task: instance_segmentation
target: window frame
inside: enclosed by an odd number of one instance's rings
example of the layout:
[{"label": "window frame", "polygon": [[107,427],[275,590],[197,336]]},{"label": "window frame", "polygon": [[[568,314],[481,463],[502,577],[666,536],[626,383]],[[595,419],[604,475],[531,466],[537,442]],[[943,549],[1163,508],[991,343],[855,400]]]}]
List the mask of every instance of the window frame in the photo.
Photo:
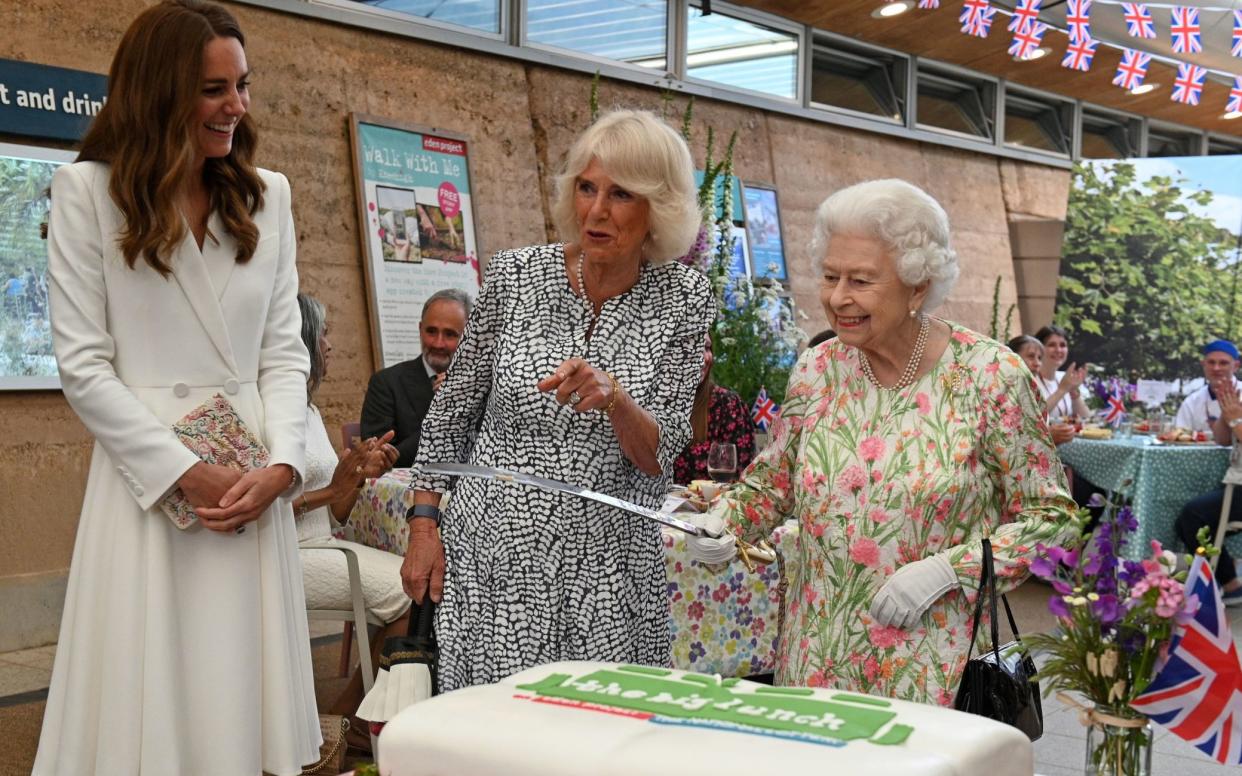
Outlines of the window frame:
[{"label": "window frame", "polygon": [[670,5],[683,6],[684,12],[679,14],[682,24],[680,31],[681,41],[678,62],[681,69],[678,73],[679,79],[688,84],[700,85],[725,94],[756,96],[784,104],[801,106],[806,88],[805,81],[807,50],[807,27],[775,15],[717,0],[711,1],[711,13],[770,28],[793,35],[797,43],[794,67],[794,93],[791,98],[688,75],[687,59],[690,54],[688,46],[689,18],[691,8],[702,10],[702,0],[670,0]]},{"label": "window frame", "polygon": [[[809,37],[810,42],[807,54],[807,67],[805,95],[805,105],[808,109],[888,123],[898,127],[907,127],[910,111],[910,86],[914,73],[914,59],[908,54],[862,42],[820,29],[811,29]],[[901,120],[887,116],[859,111],[841,106],[818,102],[812,99],[815,48],[820,40],[828,42],[830,48],[835,44],[843,49],[842,53],[863,56],[870,54],[889,58],[901,69],[902,82],[892,86],[902,114]]]}]

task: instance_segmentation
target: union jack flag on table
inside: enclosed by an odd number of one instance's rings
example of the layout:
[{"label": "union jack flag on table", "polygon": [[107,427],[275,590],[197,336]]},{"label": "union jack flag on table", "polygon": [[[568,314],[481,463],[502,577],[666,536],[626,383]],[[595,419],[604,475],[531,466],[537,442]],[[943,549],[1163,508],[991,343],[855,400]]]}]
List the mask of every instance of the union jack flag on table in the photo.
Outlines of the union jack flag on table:
[{"label": "union jack flag on table", "polygon": [[1193,620],[1175,630],[1167,661],[1146,690],[1131,703],[1132,707],[1223,764],[1242,764],[1242,667],[1209,564],[1203,556],[1197,556],[1192,564],[1187,579],[1185,596],[1198,596],[1200,606]]},{"label": "union jack flag on table", "polygon": [[1145,5],[1134,3],[1121,3],[1128,34],[1132,37],[1147,39],[1154,39],[1156,35],[1153,19],[1150,12]]},{"label": "union jack flag on table", "polygon": [[1080,40],[1071,42],[1061,63],[1063,67],[1087,72],[1090,69],[1094,54],[1099,42],[1089,38]]},{"label": "union jack flag on table", "polygon": [[1009,54],[1019,59],[1027,59],[1031,57],[1032,53],[1040,47],[1047,25],[1041,22],[1035,21],[1016,31],[1008,50]]},{"label": "union jack flag on table", "polygon": [[1234,82],[1230,92],[1226,108],[1226,113],[1229,113],[1242,111],[1242,76],[1235,76]]},{"label": "union jack flag on table", "polygon": [[1066,22],[1071,42],[1090,40],[1090,11],[1092,0],[1068,0],[1066,14]]},{"label": "union jack flag on table", "polygon": [[1038,20],[1042,0],[1019,0],[1013,11],[1007,27],[1009,31],[1016,32],[1026,29],[1031,24]]},{"label": "union jack flag on table", "polygon": [[1112,83],[1126,90],[1131,91],[1141,85],[1146,75],[1151,59],[1151,55],[1141,52],[1124,48],[1122,58]]},{"label": "union jack flag on table", "polygon": [[1115,384],[1107,400],[1107,407],[1108,411],[1104,419],[1105,423],[1114,427],[1119,427],[1125,413],[1125,407],[1122,398],[1120,386]]},{"label": "union jack flag on table", "polygon": [[1186,7],[1178,7],[1171,9],[1171,37],[1173,50],[1177,53],[1198,53],[1202,51],[1202,44],[1198,8]]},{"label": "union jack flag on table", "polygon": [[1242,11],[1235,10],[1233,13],[1234,20],[1233,25],[1231,51],[1231,55],[1238,57],[1242,57]]},{"label": "union jack flag on table", "polygon": [[965,21],[961,29],[962,32],[972,36],[986,38],[990,30],[996,10],[997,9],[989,7],[984,10],[970,16]]},{"label": "union jack flag on table", "polygon": [[1206,77],[1206,69],[1189,63],[1181,63],[1178,67],[1178,74],[1174,82],[1171,99],[1185,104],[1198,105]]},{"label": "union jack flag on table", "polygon": [[766,388],[761,387],[752,408],[752,417],[757,427],[766,432],[779,413],[780,407],[767,395]]}]

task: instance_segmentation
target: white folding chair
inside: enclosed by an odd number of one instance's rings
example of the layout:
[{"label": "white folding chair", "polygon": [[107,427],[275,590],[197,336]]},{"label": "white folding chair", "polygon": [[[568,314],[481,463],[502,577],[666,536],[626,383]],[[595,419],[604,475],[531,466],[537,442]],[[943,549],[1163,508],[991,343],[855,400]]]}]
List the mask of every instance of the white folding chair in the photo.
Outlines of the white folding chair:
[{"label": "white folding chair", "polygon": [[[1230,477],[1227,472],[1221,512],[1218,521],[1213,542],[1214,546],[1218,548],[1222,547],[1226,536],[1229,531],[1242,530],[1242,521],[1230,521],[1229,517],[1232,504],[1234,487],[1235,483],[1230,481]],[[1211,557],[1209,562],[1214,573],[1221,555],[1218,554]]]}]

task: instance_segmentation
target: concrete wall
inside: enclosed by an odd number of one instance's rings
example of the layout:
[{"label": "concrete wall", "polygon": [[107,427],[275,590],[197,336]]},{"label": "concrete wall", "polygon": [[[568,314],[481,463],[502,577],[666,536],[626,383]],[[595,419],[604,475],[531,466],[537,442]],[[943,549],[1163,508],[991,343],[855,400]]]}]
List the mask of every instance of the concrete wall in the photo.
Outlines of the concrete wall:
[{"label": "concrete wall", "polygon": [[[583,75],[291,16],[244,5],[232,5],[249,37],[248,55],[255,74],[252,109],[262,133],[260,164],[286,173],[292,182],[302,286],[328,303],[334,352],[330,373],[317,398],[330,428],[357,416],[372,363],[365,287],[359,250],[347,118],[354,111],[468,134],[481,253],[553,239],[546,213],[551,174],[571,140],[588,122],[589,79]],[[963,275],[943,314],[986,332],[995,278],[1002,277],[1002,304],[1016,302],[1008,223],[1020,216],[1063,217],[1068,172],[851,131],[730,104],[698,101],[694,148],[701,162],[706,125],[724,137],[738,129],[737,172],[743,179],[774,183],[779,190],[794,297],[810,319],[803,325],[812,334],[827,324],[817,298],[818,267],[805,252],[816,205],[836,188],[877,176],[900,176],[928,189],[950,212]],[[0,650],[53,640],[92,441],[58,392],[0,394]],[[126,25],[147,3],[140,0],[28,1],[7,8],[0,32],[0,57],[103,72]],[[601,105],[661,108],[660,92],[631,84],[603,83]],[[680,97],[669,108],[676,122],[686,104]]]}]

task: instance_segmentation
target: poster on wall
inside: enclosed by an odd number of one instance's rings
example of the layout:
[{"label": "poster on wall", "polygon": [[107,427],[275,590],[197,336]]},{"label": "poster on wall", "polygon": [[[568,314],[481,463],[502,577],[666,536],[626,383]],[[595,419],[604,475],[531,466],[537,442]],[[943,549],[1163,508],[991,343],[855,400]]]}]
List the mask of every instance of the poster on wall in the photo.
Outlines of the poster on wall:
[{"label": "poster on wall", "polygon": [[420,356],[419,322],[424,301],[436,291],[452,287],[476,296],[481,283],[469,166],[469,140],[458,134],[351,113],[350,122],[363,256],[366,268],[373,351],[381,368]]},{"label": "poster on wall", "polygon": [[749,255],[754,279],[771,278],[783,283],[788,281],[781,224],[776,189],[762,184],[747,183],[743,185],[743,198],[746,232],[749,239]]},{"label": "poster on wall", "polygon": [[[1143,384],[1145,397],[1174,400],[1202,384],[1201,347],[1220,337],[1242,343],[1242,156],[1202,156],[1090,161],[1076,166],[1071,184],[1054,320],[1070,332],[1068,361],[1092,363],[1092,383],[1111,381],[1129,386],[1131,396]],[[1154,392],[1154,386],[1180,386]]]},{"label": "poster on wall", "polygon": [[0,144],[0,390],[57,389],[61,387],[52,346],[48,308],[47,245],[41,234],[41,226],[48,219],[49,201],[47,194],[55,168],[73,160],[75,152],[29,146]]}]

